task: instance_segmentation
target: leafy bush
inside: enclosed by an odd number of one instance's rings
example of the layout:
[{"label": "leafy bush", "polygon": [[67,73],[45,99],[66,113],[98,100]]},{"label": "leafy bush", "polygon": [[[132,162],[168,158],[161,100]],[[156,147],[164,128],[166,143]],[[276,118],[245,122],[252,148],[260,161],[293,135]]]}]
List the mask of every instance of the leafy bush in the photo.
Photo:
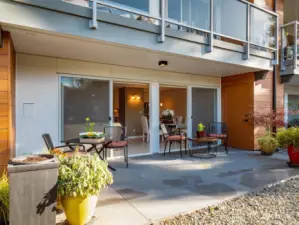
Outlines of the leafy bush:
[{"label": "leafy bush", "polygon": [[286,128],[282,128],[278,130],[276,137],[278,142],[280,146],[286,148],[290,145],[293,145],[295,149],[299,148],[299,127],[291,127],[287,129]]},{"label": "leafy bush", "polygon": [[2,177],[0,179],[0,219],[1,217],[0,222],[1,220],[4,221],[5,223],[8,221],[9,209],[9,185],[8,178],[6,174],[7,173],[3,173]]},{"label": "leafy bush", "polygon": [[267,134],[262,137],[258,139],[258,143],[262,151],[268,153],[273,153],[279,145],[278,142],[274,136],[269,132]]},{"label": "leafy bush", "polygon": [[100,189],[105,187],[113,183],[113,177],[111,173],[108,169],[108,165],[107,162],[103,161],[96,155],[81,155],[75,154],[70,157],[59,157],[60,164],[59,168],[58,183],[58,194],[62,196],[70,196],[74,197],[78,196],[85,197],[94,195],[98,195]]}]

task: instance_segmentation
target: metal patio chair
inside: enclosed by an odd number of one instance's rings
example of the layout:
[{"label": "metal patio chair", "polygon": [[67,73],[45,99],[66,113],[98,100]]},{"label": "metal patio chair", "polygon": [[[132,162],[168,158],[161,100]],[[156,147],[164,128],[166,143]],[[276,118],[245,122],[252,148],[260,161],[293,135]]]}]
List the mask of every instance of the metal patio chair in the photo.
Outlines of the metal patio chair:
[{"label": "metal patio chair", "polygon": [[79,146],[81,151],[85,151],[85,146],[81,144],[66,145],[54,146],[51,138],[50,134],[46,133],[41,135],[43,136],[42,137],[49,151],[57,148],[68,148],[67,152],[68,151],[74,151],[68,146],[71,146],[75,148],[75,147]]},{"label": "metal patio chair", "polygon": [[128,140],[126,136],[127,134],[127,127],[117,126],[108,126],[104,128],[105,137],[107,141],[111,141],[110,143],[105,146],[104,153],[104,159],[108,158],[107,157],[107,149],[113,149],[117,150],[122,149],[124,150],[124,158],[126,165],[127,169],[128,167]]},{"label": "metal patio chair", "polygon": [[218,138],[222,140],[225,148],[226,154],[228,153],[228,146],[227,148],[228,140],[228,131],[226,123],[222,122],[210,122],[208,126],[209,130],[208,131],[208,135],[209,137],[213,137]]},{"label": "metal patio chair", "polygon": [[168,143],[169,141],[169,152],[170,154],[172,143],[173,142],[179,142],[180,144],[180,151],[181,157],[183,156],[182,149],[182,142],[184,142],[185,146],[185,154],[187,154],[187,141],[186,134],[182,132],[175,131],[171,133],[168,133],[167,128],[166,130],[165,124],[161,123],[160,126],[162,133],[164,137],[165,142],[164,155],[165,156],[166,151]]}]

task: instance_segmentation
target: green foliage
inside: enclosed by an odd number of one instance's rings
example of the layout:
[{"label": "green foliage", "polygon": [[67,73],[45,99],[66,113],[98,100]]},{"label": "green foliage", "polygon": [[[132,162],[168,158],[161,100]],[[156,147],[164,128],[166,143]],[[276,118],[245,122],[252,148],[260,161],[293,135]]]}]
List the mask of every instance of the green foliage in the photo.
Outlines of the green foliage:
[{"label": "green foliage", "polygon": [[258,139],[258,143],[262,151],[268,153],[273,153],[277,148],[279,144],[278,142],[271,132],[267,132],[264,136]]},{"label": "green foliage", "polygon": [[2,177],[0,179],[0,217],[3,221],[7,222],[8,221],[9,207],[9,185],[8,178],[6,173],[3,173]]},{"label": "green foliage", "polygon": [[96,155],[81,155],[75,154],[70,157],[59,157],[60,164],[59,168],[58,183],[58,193],[62,196],[71,196],[75,197],[78,196],[85,197],[99,194],[100,189],[105,187],[113,183],[113,177],[111,173],[108,169],[108,165],[107,162],[103,161]]},{"label": "green foliage", "polygon": [[299,148],[299,127],[292,127],[287,129],[283,128],[279,129],[276,136],[278,142],[280,147],[286,148],[290,145],[293,145],[295,149]]},{"label": "green foliage", "polygon": [[205,127],[201,122],[199,125],[198,123],[198,131],[201,132],[199,131],[204,131]]},{"label": "green foliage", "polygon": [[89,117],[88,117],[84,120],[86,121],[85,126],[85,131],[88,132],[93,132],[95,124],[93,121],[92,123]]}]

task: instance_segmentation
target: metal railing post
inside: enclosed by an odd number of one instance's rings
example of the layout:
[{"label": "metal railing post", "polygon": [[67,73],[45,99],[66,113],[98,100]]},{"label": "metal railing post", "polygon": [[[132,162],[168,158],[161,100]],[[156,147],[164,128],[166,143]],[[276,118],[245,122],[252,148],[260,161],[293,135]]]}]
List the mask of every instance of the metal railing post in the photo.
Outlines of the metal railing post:
[{"label": "metal railing post", "polygon": [[212,52],[213,50],[214,34],[213,35],[214,31],[214,0],[210,0],[210,31],[209,40],[209,44],[207,48],[207,52]]},{"label": "metal railing post", "polygon": [[89,28],[90,27],[92,29],[97,29],[97,0],[93,0],[92,9],[92,20],[90,20]]},{"label": "metal railing post", "polygon": [[165,6],[165,0],[161,0],[160,3],[161,1],[161,33],[158,38],[158,42],[163,43],[165,40],[165,9],[166,11]]},{"label": "metal railing post", "polygon": [[247,5],[246,20],[246,41],[247,41],[245,46],[244,48],[245,52],[244,59],[247,60],[250,58],[250,46],[251,30],[251,7],[248,3]]},{"label": "metal railing post", "polygon": [[294,70],[296,70],[297,66],[297,38],[298,26],[296,22],[294,25],[294,55],[293,53],[294,61]]}]

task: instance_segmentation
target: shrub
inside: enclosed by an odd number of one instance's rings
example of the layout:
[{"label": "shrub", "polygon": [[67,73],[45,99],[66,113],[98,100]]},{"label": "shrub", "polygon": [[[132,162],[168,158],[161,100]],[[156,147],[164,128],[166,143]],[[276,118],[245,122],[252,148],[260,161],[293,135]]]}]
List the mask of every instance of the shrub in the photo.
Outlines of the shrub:
[{"label": "shrub", "polygon": [[108,165],[107,162],[103,161],[96,155],[81,155],[75,154],[70,157],[59,157],[60,164],[59,168],[58,185],[58,191],[59,195],[64,196],[70,196],[74,197],[78,196],[85,197],[94,195],[98,195],[100,190],[101,189],[113,183],[113,177],[111,173],[108,169]]},{"label": "shrub", "polygon": [[299,127],[291,127],[287,129],[285,128],[283,128],[279,129],[276,135],[277,140],[280,146],[284,148],[286,148],[290,145],[293,145],[295,149],[298,149],[299,147]]},{"label": "shrub", "polygon": [[267,132],[267,134],[262,137],[258,139],[258,143],[262,151],[268,153],[273,153],[279,145],[278,142],[274,136],[269,132]]},{"label": "shrub", "polygon": [[0,179],[0,222],[1,220],[3,221],[6,223],[7,223],[9,214],[9,185],[8,178],[6,173],[3,173],[2,177]]}]

